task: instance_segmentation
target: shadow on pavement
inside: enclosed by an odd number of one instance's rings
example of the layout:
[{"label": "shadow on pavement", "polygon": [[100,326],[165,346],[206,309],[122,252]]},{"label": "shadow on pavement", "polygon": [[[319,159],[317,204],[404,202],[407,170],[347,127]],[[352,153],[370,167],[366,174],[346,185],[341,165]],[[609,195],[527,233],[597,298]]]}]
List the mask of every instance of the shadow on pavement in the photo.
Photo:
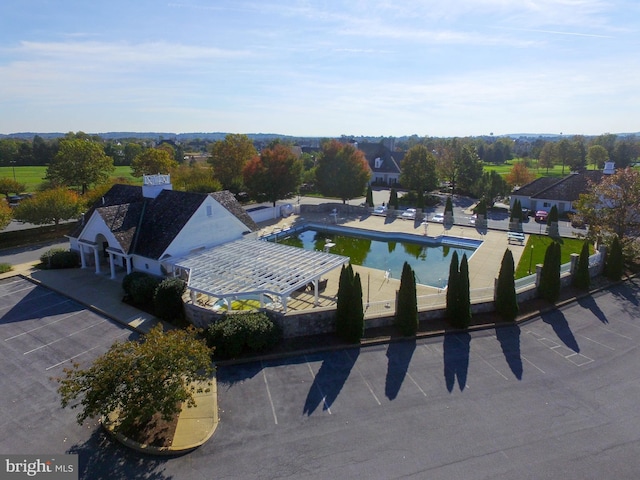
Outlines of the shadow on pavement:
[{"label": "shadow on pavement", "polygon": [[518,380],[522,380],[523,369],[520,346],[520,337],[521,331],[519,326],[515,324],[496,327],[496,336],[500,344],[506,360],[512,372]]},{"label": "shadow on pavement", "polygon": [[594,299],[591,295],[585,297],[579,298],[578,301],[579,305],[584,308],[589,309],[594,316],[599,319],[602,323],[607,324],[610,322],[604,313],[597,304]]},{"label": "shadow on pavement", "polygon": [[543,322],[551,325],[558,338],[569,348],[577,353],[580,353],[580,348],[577,342],[562,311],[558,310],[552,310],[541,315]]},{"label": "shadow on pavement", "polygon": [[304,406],[303,413],[309,416],[314,412],[321,403],[323,403],[323,410],[328,410],[336,399],[343,387],[360,353],[360,348],[332,352],[326,356],[319,370],[315,376],[314,381],[309,390]]},{"label": "shadow on pavement", "polygon": [[385,386],[385,394],[390,400],[394,400],[397,396],[407,373],[408,367],[416,347],[416,339],[406,341],[389,343],[386,355],[388,359],[388,365]]},{"label": "shadow on pavement", "polygon": [[469,362],[470,346],[471,335],[466,332],[464,333],[445,333],[443,341],[443,349],[444,373],[447,389],[450,393],[452,392],[457,378],[459,388],[462,392],[466,386]]},{"label": "shadow on pavement", "polygon": [[96,480],[126,479],[133,480],[169,480],[174,477],[163,474],[164,465],[170,457],[157,457],[145,455],[126,448],[111,440],[99,426],[85,443],[72,446],[66,453],[71,454],[78,454],[79,466],[78,478]]}]

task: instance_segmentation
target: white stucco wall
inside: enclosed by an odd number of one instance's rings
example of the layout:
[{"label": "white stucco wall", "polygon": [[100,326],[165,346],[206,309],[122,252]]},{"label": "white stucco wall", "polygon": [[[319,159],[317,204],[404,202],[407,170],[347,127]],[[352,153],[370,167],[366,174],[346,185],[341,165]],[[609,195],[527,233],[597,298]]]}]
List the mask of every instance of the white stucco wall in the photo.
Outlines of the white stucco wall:
[{"label": "white stucco wall", "polygon": [[[216,201],[210,195],[194,214],[164,253],[163,257],[169,255],[173,257],[182,256],[197,248],[216,246],[243,237],[243,232],[249,231],[248,227]],[[206,208],[210,206],[210,211]]]}]

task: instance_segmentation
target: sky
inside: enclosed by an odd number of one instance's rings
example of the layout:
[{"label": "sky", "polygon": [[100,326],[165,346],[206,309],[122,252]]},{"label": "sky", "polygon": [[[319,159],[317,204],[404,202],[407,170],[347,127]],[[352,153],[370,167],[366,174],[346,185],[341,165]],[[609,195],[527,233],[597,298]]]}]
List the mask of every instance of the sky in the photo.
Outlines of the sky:
[{"label": "sky", "polygon": [[591,135],[640,131],[640,3],[636,0],[193,0],[158,1],[140,0],[2,0],[0,7],[0,133],[33,132],[201,132],[274,133],[298,136],[466,136],[526,133]]}]

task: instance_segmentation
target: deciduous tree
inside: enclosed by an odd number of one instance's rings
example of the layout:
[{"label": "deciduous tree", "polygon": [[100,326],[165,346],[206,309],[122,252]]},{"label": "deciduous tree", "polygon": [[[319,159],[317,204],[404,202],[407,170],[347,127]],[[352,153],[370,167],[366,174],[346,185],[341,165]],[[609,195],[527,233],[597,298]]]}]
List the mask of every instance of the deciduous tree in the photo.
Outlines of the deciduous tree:
[{"label": "deciduous tree", "polygon": [[77,194],[65,188],[58,188],[45,191],[39,193],[32,198],[23,200],[14,210],[14,216],[16,220],[37,225],[55,224],[56,228],[59,225],[60,221],[73,219],[77,218],[82,207],[82,203]]},{"label": "deciduous tree", "polygon": [[409,190],[422,192],[434,190],[438,186],[438,181],[436,173],[436,160],[432,153],[423,145],[416,145],[407,151],[401,163],[401,168],[400,183]]},{"label": "deciduous tree", "polygon": [[216,141],[211,147],[211,155],[208,161],[214,169],[214,175],[221,182],[223,189],[238,193],[243,188],[242,184],[243,180],[243,170],[246,164],[258,154],[252,142],[247,135],[239,134],[228,134],[224,140]]},{"label": "deciduous tree", "polygon": [[588,148],[587,159],[588,163],[592,165],[594,170],[599,168],[603,168],[605,163],[609,160],[608,152],[603,146],[599,145],[593,145]]},{"label": "deciduous tree", "polygon": [[0,202],[0,230],[4,229],[11,221],[13,217],[13,212],[11,208],[6,202]]},{"label": "deciduous tree", "polygon": [[167,148],[151,148],[143,151],[135,157],[131,164],[131,169],[133,177],[141,177],[144,175],[165,174],[169,174],[174,168],[178,167],[178,164],[170,153]]},{"label": "deciduous tree", "polygon": [[46,177],[53,185],[80,187],[83,195],[89,186],[106,182],[114,168],[112,159],[105,155],[102,145],[88,139],[74,138],[66,138],[60,141],[58,152],[47,169]]},{"label": "deciduous tree", "polygon": [[531,182],[535,179],[535,175],[532,171],[528,169],[523,161],[519,161],[514,163],[510,171],[506,176],[506,180],[508,184],[512,187],[525,185]]},{"label": "deciduous tree", "polygon": [[144,341],[117,342],[103,355],[97,358],[89,368],[81,368],[79,364],[64,369],[64,377],[58,379],[58,392],[61,398],[62,407],[79,408],[77,420],[81,425],[89,418],[106,417],[117,412],[117,421],[113,426],[115,431],[127,432],[144,427],[156,413],[168,421],[181,411],[183,401],[188,406],[196,406],[192,382],[209,380],[212,369],[209,347],[191,331],[177,329],[163,332],[161,326],[157,326],[144,336]]},{"label": "deciduous tree", "polygon": [[275,206],[277,200],[285,198],[297,191],[301,182],[302,163],[287,145],[277,144],[272,148],[264,149],[260,155],[256,156],[247,163],[243,170],[244,183],[252,197],[269,201]]},{"label": "deciduous tree", "polygon": [[316,178],[318,189],[323,195],[342,199],[343,203],[350,199],[363,195],[370,176],[370,169],[363,152],[357,149],[351,144],[343,144],[335,140],[324,142],[316,167]]},{"label": "deciduous tree", "polygon": [[0,179],[0,193],[8,197],[11,193],[18,194],[23,193],[26,189],[25,184],[18,182],[11,178],[4,177]]}]

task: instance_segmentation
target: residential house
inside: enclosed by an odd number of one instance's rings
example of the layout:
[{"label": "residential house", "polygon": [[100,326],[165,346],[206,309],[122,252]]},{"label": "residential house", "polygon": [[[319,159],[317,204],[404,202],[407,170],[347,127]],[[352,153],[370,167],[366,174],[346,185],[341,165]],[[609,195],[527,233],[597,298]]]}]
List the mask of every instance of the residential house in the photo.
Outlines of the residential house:
[{"label": "residential house", "polygon": [[378,185],[393,186],[399,183],[401,171],[400,165],[405,153],[405,152],[392,151],[387,145],[380,143],[359,142],[354,145],[363,152],[368,163],[371,171],[370,183]]}]

